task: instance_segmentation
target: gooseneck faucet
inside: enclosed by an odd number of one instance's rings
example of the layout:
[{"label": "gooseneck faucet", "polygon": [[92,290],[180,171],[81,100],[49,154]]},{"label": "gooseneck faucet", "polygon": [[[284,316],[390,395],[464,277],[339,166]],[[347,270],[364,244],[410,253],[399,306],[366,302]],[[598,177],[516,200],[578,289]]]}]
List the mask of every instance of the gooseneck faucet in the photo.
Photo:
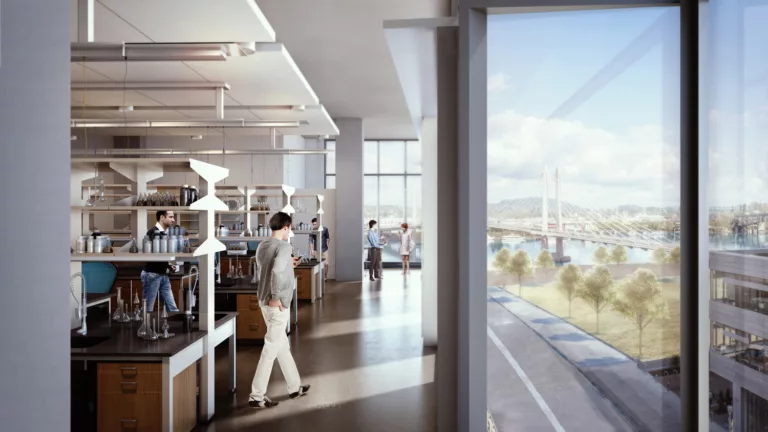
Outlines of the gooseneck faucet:
[{"label": "gooseneck faucet", "polygon": [[[87,312],[87,302],[86,304],[87,288],[86,279],[82,273],[78,272],[72,275],[70,281],[70,292],[78,304],[77,315],[78,319],[81,319],[81,328],[76,332],[82,336],[87,334],[87,326],[86,322]],[[81,279],[82,287],[81,299],[78,301],[74,291],[74,280],[78,278]]]}]

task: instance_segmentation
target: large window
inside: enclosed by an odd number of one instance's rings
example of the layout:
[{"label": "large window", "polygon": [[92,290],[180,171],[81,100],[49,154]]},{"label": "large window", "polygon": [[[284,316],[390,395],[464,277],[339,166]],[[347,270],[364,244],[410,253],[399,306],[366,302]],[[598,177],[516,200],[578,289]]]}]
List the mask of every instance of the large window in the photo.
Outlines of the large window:
[{"label": "large window", "polygon": [[[488,124],[487,195],[488,200],[487,269],[489,291],[488,330],[495,342],[488,345],[488,404],[499,431],[524,430],[680,430],[680,407],[670,402],[680,387],[680,254],[679,243],[680,193],[679,131],[680,127],[680,12],[678,7],[649,8],[488,15],[487,33],[487,90]],[[543,400],[537,408],[523,413],[521,406],[522,369]],[[583,376],[593,384],[584,386]]]},{"label": "large window", "polygon": [[[418,264],[421,260],[421,143],[417,141],[405,141],[381,140],[381,141],[364,141],[363,157],[364,177],[364,214],[363,229],[367,229],[367,222],[372,219],[378,222],[381,234],[388,238],[388,245],[383,252],[383,263],[400,263],[400,242],[398,233],[403,222],[408,223],[413,233],[413,240],[417,244],[411,255],[411,262]],[[335,154],[328,154],[326,158],[326,188],[335,188]],[[335,149],[335,141],[326,141],[326,149]]]}]

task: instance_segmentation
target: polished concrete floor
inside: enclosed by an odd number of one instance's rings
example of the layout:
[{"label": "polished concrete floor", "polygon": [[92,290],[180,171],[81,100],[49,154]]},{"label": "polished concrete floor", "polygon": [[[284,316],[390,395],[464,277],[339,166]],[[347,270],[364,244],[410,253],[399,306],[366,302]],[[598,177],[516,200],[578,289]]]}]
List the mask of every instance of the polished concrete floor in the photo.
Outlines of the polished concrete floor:
[{"label": "polished concrete floor", "polygon": [[240,345],[237,350],[237,392],[229,395],[226,388],[227,365],[225,343],[217,354],[217,393],[216,415],[212,424],[198,428],[200,432],[257,431],[298,431],[302,430],[333,431],[436,431],[436,400],[434,378],[435,349],[423,349],[421,335],[421,285],[419,271],[405,276],[394,270],[384,272],[384,279],[376,282],[338,283],[328,282],[325,298],[313,304],[300,304],[298,328],[291,335],[292,351],[304,383],[313,386],[308,396],[289,401],[283,376],[276,361],[267,395],[281,404],[268,410],[254,410],[247,405],[251,382],[260,354],[260,347]]}]

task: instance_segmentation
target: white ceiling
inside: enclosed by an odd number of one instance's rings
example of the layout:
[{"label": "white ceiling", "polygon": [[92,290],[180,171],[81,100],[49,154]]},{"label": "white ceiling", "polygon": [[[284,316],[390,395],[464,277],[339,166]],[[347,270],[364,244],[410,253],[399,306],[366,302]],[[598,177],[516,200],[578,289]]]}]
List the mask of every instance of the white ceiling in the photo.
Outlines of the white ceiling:
[{"label": "white ceiling", "polygon": [[[243,106],[306,105],[312,108],[302,112],[286,110],[225,110],[228,118],[272,120],[302,120],[310,124],[297,128],[278,129],[282,134],[323,135],[336,135],[338,130],[283,44],[274,43],[274,32],[252,0],[221,0],[215,3],[205,0],[134,0],[127,2],[120,0],[96,0],[94,14],[94,41],[100,42],[259,42],[255,56],[232,57],[225,61],[199,62],[115,62],[71,63],[71,78],[73,82],[135,81],[226,82],[232,87],[225,95],[225,107]],[[89,106],[215,106],[214,91],[117,91],[72,91],[72,107],[80,107],[84,103]],[[87,111],[84,116],[73,108],[73,116],[77,118],[120,118],[154,120],[172,120],[190,118],[213,118],[215,111],[145,111],[126,114],[113,111]],[[73,7],[72,41],[76,40],[77,17],[76,12],[77,0],[70,0]],[[244,128],[244,133],[256,131]]]},{"label": "white ceiling", "polygon": [[383,25],[384,20],[443,17],[450,15],[450,0],[255,0],[276,32],[277,40],[285,45],[324,105],[333,118],[351,117],[364,119],[365,138],[416,138],[417,134],[395,68],[385,37]]}]

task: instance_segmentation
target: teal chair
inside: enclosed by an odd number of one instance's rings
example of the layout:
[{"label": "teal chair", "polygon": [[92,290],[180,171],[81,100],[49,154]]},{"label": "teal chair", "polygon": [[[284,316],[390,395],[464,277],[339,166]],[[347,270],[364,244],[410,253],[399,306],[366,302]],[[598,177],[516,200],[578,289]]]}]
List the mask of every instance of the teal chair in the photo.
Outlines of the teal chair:
[{"label": "teal chair", "polygon": [[112,263],[94,262],[82,262],[82,272],[87,282],[87,289],[89,294],[105,294],[110,292],[116,279],[117,271],[116,267]]}]

